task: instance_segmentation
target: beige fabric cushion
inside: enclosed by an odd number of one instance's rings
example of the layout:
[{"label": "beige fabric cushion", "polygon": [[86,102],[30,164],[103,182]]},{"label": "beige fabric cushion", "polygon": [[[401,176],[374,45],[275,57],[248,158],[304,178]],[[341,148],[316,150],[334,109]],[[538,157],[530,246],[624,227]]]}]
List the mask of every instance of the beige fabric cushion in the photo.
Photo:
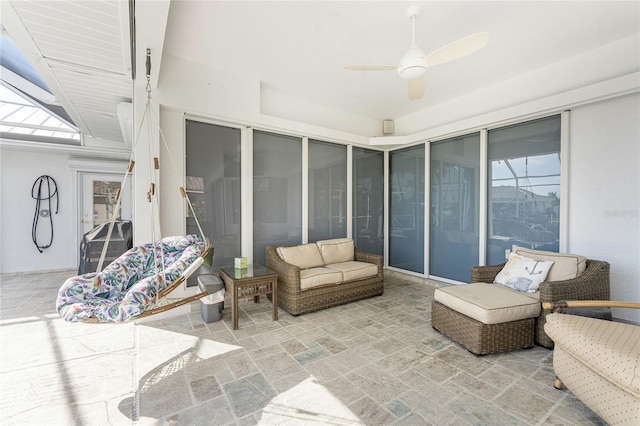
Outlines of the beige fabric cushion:
[{"label": "beige fabric cushion", "polygon": [[325,265],[316,244],[306,244],[304,245],[300,245],[289,247],[278,247],[276,250],[279,256],[283,261],[296,266],[302,269],[317,267]]},{"label": "beige fabric cushion", "polygon": [[321,267],[317,267],[315,268],[306,269],[300,271],[300,282],[301,290],[305,290],[322,285],[339,283],[343,281],[343,277],[342,272],[332,269]]},{"label": "beige fabric cushion", "polygon": [[328,264],[352,261],[354,260],[354,244],[352,239],[344,238],[339,238],[337,239],[323,240],[316,243],[320,251],[324,264]]},{"label": "beige fabric cushion", "polygon": [[526,294],[501,285],[482,283],[474,283],[464,285],[436,288],[434,295],[435,300],[452,309],[485,324],[496,324],[539,316],[541,306],[539,300]]},{"label": "beige fabric cushion", "polygon": [[512,251],[518,254],[538,260],[547,260],[554,261],[554,264],[549,271],[546,281],[562,281],[576,278],[580,274],[586,270],[586,257],[565,253],[560,253],[536,250],[513,246]]},{"label": "beige fabric cushion", "polygon": [[596,372],[565,350],[563,346],[556,344],[553,351],[553,367],[557,376],[570,391],[607,423],[613,425],[636,425],[640,416],[640,399]]},{"label": "beige fabric cushion", "polygon": [[326,265],[326,268],[336,270],[342,272],[344,281],[348,281],[370,277],[377,275],[378,271],[377,265],[364,262],[350,261],[348,262],[334,263]]},{"label": "beige fabric cushion", "polygon": [[556,346],[560,346],[567,352],[601,376],[627,391],[640,398],[640,326],[572,315],[554,313],[547,316],[544,328],[549,337],[553,340]]}]

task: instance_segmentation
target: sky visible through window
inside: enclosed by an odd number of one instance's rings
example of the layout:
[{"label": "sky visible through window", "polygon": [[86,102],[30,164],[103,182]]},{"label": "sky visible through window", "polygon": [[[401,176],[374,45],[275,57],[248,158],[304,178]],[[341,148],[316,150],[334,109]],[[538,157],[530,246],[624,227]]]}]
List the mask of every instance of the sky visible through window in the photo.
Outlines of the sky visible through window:
[{"label": "sky visible through window", "polygon": [[65,111],[59,105],[49,88],[10,36],[6,36],[3,29],[0,46],[0,68],[1,72],[0,99],[0,132],[4,138],[14,138],[24,140],[32,139],[36,141],[74,143],[80,140],[80,133]]},{"label": "sky visible through window", "polygon": [[509,159],[509,168],[504,160],[492,161],[492,174],[493,186],[517,186],[539,195],[547,195],[551,192],[555,192],[559,196],[560,186],[560,160],[557,153]]},{"label": "sky visible through window", "polygon": [[42,108],[37,104],[16,93],[3,85],[0,88],[0,132],[58,138],[80,140],[79,132]]}]

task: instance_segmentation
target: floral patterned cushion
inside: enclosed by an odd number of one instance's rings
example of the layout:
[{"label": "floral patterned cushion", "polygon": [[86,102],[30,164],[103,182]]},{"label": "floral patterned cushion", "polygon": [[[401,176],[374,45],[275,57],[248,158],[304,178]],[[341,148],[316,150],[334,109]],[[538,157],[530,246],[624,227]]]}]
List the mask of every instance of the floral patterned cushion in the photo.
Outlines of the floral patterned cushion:
[{"label": "floral patterned cushion", "polygon": [[59,315],[69,322],[84,321],[94,316],[100,322],[124,322],[140,316],[152,303],[156,294],[177,280],[187,267],[191,264],[204,252],[206,245],[201,237],[192,235],[163,238],[160,242],[140,245],[130,249],[98,273],[90,273],[70,278],[63,284],[58,293],[56,307]]}]

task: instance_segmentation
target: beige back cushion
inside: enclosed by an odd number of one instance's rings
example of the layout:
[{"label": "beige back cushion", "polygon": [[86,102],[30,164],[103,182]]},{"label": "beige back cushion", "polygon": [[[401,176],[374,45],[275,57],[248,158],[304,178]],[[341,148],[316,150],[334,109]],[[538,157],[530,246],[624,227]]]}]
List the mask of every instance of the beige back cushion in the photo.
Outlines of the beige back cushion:
[{"label": "beige back cushion", "polygon": [[543,251],[513,246],[513,252],[522,256],[526,256],[537,260],[541,260],[545,261],[549,260],[554,262],[547,276],[546,281],[560,281],[573,279],[586,270],[586,257],[572,254]]},{"label": "beige back cushion", "polygon": [[325,264],[353,261],[354,259],[354,244],[352,239],[346,238],[339,238],[337,239],[323,240],[316,243],[319,249]]},{"label": "beige back cushion", "polygon": [[296,266],[302,269],[317,267],[324,265],[322,256],[316,244],[306,244],[304,245],[300,245],[289,247],[278,247],[276,251],[281,259],[288,263]]}]

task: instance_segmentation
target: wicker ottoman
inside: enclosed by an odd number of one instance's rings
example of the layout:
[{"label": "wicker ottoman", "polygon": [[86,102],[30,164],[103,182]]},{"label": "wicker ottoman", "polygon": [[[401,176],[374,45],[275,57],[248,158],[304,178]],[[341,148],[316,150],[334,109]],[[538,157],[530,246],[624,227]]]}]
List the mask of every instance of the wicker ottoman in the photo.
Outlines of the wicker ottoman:
[{"label": "wicker ottoman", "polygon": [[457,342],[476,355],[482,355],[534,347],[535,318],[540,314],[540,301],[500,285],[492,284],[476,283],[436,289],[432,306],[432,327]]}]

